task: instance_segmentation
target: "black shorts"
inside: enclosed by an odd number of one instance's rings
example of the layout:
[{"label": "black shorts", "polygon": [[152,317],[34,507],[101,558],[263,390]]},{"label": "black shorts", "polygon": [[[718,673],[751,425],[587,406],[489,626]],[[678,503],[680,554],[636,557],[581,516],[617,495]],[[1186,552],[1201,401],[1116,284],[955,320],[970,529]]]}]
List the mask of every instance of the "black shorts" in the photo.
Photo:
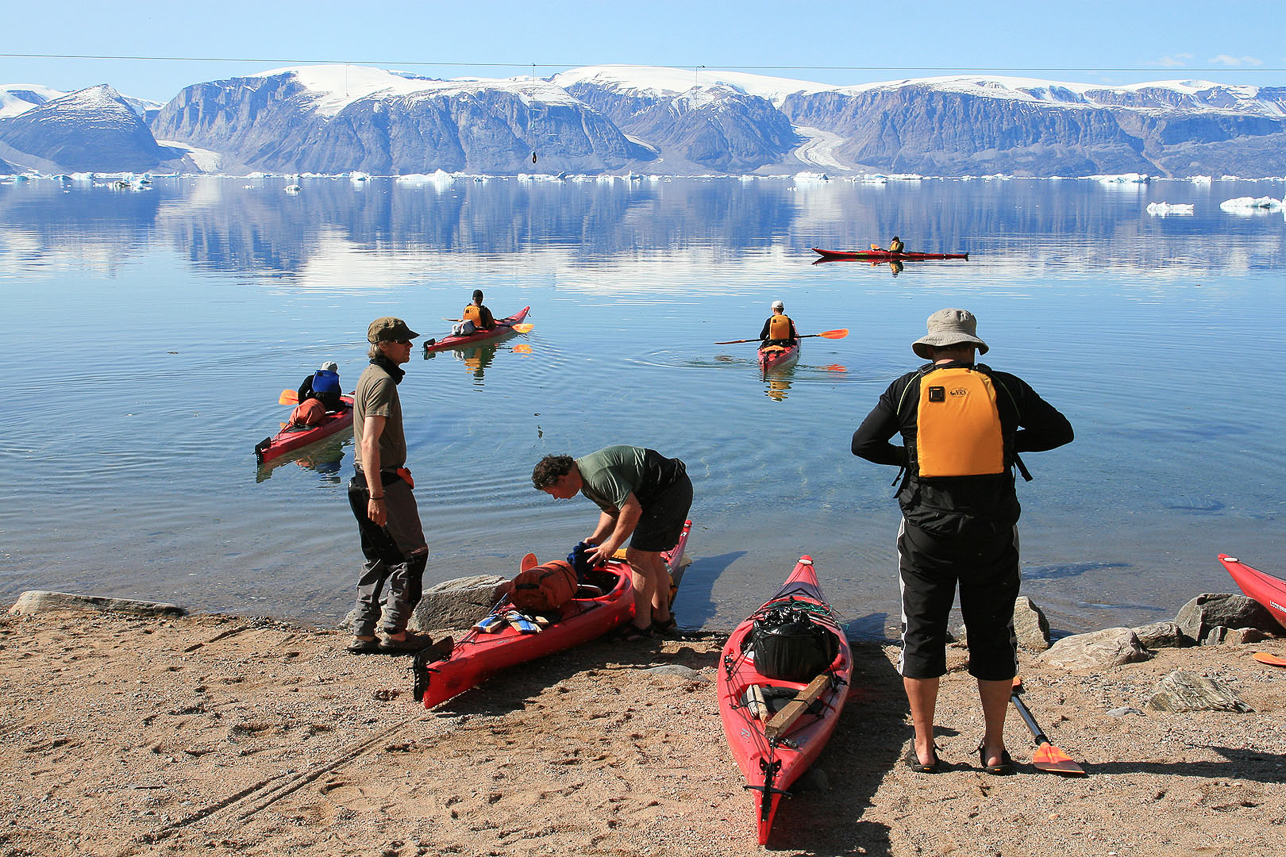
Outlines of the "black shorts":
[{"label": "black shorts", "polygon": [[1013,625],[1013,608],[1020,586],[1018,529],[983,539],[939,539],[903,521],[898,540],[902,608],[903,644],[898,671],[906,678],[930,679],[946,673],[945,650],[948,618],[958,585],[969,650],[969,673],[980,680],[995,681],[1012,679],[1017,673],[1017,643]]},{"label": "black shorts", "polygon": [[685,472],[678,475],[674,482],[662,491],[641,501],[642,513],[633,533],[629,546],[639,551],[660,552],[674,547],[680,536],[689,513],[693,497],[692,483]]}]

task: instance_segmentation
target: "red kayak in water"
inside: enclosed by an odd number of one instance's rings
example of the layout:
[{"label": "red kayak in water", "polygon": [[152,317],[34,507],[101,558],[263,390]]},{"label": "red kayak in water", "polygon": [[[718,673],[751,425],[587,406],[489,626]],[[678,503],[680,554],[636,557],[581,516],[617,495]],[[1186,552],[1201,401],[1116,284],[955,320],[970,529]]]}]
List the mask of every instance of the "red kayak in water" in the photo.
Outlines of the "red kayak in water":
[{"label": "red kayak in water", "polygon": [[313,426],[299,426],[284,423],[277,435],[265,439],[257,444],[254,450],[258,465],[262,465],[282,455],[323,439],[351,426],[353,421],[352,397],[342,395],[341,400],[346,406],[341,410],[327,413],[320,424]]},{"label": "red kayak in water", "polygon": [[869,261],[912,261],[935,260],[968,260],[969,253],[956,254],[909,252],[894,253],[886,250],[852,251],[835,251],[816,248],[812,248],[814,252],[820,255],[823,261],[852,260]]},{"label": "red kayak in water", "polygon": [[1217,557],[1245,595],[1265,607],[1279,624],[1286,628],[1286,580],[1258,570],[1243,563],[1235,557],[1221,554]]},{"label": "red kayak in water", "polygon": [[[497,671],[595,639],[630,620],[633,614],[634,594],[629,564],[614,559],[593,571],[571,601],[560,609],[558,618],[535,633],[520,621],[499,623],[499,631],[489,633],[474,627],[455,643],[450,654],[443,660],[417,665],[416,683],[427,683],[421,699],[426,708],[431,708],[475,686]],[[688,520],[675,547],[661,555],[672,575],[681,563],[691,525]],[[513,607],[506,600],[493,609],[489,617],[503,618]]]},{"label": "red kayak in water", "polygon": [[818,756],[833,732],[849,691],[852,666],[850,646],[821,591],[811,557],[803,555],[779,592],[735,629],[723,649],[717,677],[718,702],[725,735],[752,797],[759,844],[766,844],[780,798]]},{"label": "red kayak in water", "polygon": [[757,352],[757,361],[761,374],[765,375],[775,370],[786,368],[795,364],[799,360],[801,343],[797,338],[792,344],[787,346],[777,345],[760,345]]},{"label": "red kayak in water", "polygon": [[492,330],[480,330],[472,334],[462,336],[448,335],[430,344],[425,344],[422,351],[426,354],[456,348],[471,346],[500,338],[514,333],[511,327],[524,321],[530,310],[528,305],[515,314],[505,318],[496,320],[497,326]]}]

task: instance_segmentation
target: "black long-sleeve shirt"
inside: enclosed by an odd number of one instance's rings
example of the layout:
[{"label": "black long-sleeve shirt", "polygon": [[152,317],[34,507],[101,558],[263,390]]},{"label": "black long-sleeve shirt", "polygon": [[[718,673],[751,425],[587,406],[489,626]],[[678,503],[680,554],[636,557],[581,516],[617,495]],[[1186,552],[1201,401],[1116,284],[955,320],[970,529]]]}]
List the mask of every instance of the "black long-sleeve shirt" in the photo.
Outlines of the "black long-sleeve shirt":
[{"label": "black long-sleeve shirt", "polygon": [[[915,472],[908,472],[897,495],[907,519],[931,532],[959,535],[979,524],[964,520],[968,516],[987,520],[987,525],[998,530],[1016,523],[1020,511],[1013,486],[1013,474],[1008,471],[1000,476],[954,477],[921,480]],[[927,366],[899,377],[889,386],[852,436],[851,453],[873,463],[906,467],[911,464],[908,450],[916,446],[919,399],[919,380]],[[990,375],[996,384],[996,402],[1007,449],[1014,454],[1049,450],[1071,442],[1075,433],[1066,417],[1042,399],[1026,382],[1014,375],[995,371],[982,364],[976,367]],[[969,363],[951,362],[936,368],[970,367]],[[902,434],[902,445],[890,444],[892,436]]]}]

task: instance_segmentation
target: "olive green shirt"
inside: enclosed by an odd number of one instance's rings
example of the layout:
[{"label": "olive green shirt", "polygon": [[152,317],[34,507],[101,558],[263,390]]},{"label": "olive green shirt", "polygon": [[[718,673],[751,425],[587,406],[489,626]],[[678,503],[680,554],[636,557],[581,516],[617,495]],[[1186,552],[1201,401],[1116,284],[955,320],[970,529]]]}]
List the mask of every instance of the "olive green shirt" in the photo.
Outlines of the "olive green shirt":
[{"label": "olive green shirt", "polygon": [[395,381],[385,369],[372,362],[363,372],[358,381],[354,395],[354,422],[355,464],[363,466],[361,455],[365,419],[369,416],[387,417],[386,423],[378,442],[381,470],[395,469],[406,465],[407,451],[400,402]]}]

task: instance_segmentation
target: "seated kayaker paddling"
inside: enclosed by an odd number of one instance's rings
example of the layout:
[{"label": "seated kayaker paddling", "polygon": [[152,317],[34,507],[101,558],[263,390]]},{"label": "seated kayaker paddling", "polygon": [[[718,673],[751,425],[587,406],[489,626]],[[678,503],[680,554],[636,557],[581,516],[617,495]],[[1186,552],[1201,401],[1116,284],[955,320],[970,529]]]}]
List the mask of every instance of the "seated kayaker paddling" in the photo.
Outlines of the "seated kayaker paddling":
[{"label": "seated kayaker paddling", "polygon": [[797,333],[792,319],[784,313],[784,301],[776,300],[771,303],[772,314],[763,324],[759,337],[762,346],[791,346],[798,341]]},{"label": "seated kayaker paddling", "polygon": [[496,330],[497,322],[489,309],[483,304],[484,294],[481,290],[475,290],[472,295],[472,301],[463,311],[461,320],[453,327],[452,334],[459,336],[470,335],[480,330],[487,331]]}]

